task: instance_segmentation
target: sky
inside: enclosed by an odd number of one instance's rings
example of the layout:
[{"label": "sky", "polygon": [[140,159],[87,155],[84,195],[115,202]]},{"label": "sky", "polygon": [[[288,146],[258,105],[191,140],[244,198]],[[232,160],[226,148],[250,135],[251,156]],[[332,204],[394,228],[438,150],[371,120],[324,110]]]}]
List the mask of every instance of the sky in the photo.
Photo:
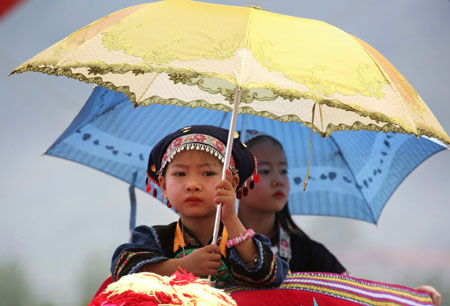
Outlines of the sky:
[{"label": "sky", "polygon": [[[129,210],[128,186],[119,180],[87,167],[69,161],[42,155],[72,121],[92,91],[92,85],[63,77],[58,77],[32,72],[8,76],[11,70],[41,51],[85,25],[114,11],[143,1],[85,0],[72,1],[28,0],[0,21],[0,88],[2,93],[0,113],[0,208],[0,262],[14,260],[20,263],[41,298],[54,303],[64,301],[63,305],[75,305],[83,271],[94,272],[102,279],[108,275],[110,258],[116,246],[127,241]],[[314,239],[323,243],[333,252],[354,276],[369,279],[412,286],[430,282],[437,287],[450,288],[450,197],[448,191],[450,184],[450,151],[443,151],[427,160],[409,175],[389,200],[377,226],[366,222],[330,217],[306,216],[295,217],[296,222]],[[326,21],[366,41],[383,54],[405,77],[422,97],[446,131],[450,133],[450,2],[446,0],[340,0],[294,1],[290,0],[232,1],[210,1],[238,5],[257,5],[268,11]],[[138,190],[138,224],[165,224],[177,219],[176,214]]]}]

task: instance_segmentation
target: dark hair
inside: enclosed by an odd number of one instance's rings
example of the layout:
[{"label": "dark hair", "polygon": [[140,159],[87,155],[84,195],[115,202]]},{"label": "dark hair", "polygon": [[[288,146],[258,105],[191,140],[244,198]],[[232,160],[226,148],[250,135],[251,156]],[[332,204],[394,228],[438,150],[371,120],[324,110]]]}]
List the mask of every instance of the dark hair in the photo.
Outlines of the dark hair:
[{"label": "dark hair", "polygon": [[[275,213],[276,219],[285,231],[289,234],[293,234],[301,236],[308,237],[308,235],[298,227],[292,218],[289,210],[288,203],[286,203],[282,210]],[[277,139],[273,137],[268,135],[263,134],[255,137],[246,142],[247,147],[250,151],[254,145],[259,144],[266,143],[270,143],[279,147],[284,153],[284,149],[281,143]]]},{"label": "dark hair", "polygon": [[299,227],[295,223],[292,218],[288,207],[288,203],[286,203],[286,204],[281,211],[277,212],[276,213],[276,219],[288,234],[292,234],[300,236],[308,237],[308,235]]}]

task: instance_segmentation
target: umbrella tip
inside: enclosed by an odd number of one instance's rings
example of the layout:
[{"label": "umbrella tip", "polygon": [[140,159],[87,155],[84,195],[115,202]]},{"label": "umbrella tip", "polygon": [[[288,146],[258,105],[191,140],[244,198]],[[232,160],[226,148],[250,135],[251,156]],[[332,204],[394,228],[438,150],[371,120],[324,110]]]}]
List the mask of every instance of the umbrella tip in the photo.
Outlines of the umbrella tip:
[{"label": "umbrella tip", "polygon": [[304,182],[303,187],[303,191],[306,191],[307,183],[307,178]]}]

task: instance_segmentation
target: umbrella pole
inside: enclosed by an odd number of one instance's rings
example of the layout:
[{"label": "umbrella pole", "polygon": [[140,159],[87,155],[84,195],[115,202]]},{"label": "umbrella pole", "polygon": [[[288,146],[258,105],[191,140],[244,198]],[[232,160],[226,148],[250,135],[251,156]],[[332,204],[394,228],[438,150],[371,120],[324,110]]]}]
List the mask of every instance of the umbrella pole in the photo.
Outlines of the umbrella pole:
[{"label": "umbrella pole", "polygon": [[[241,89],[238,85],[235,90],[234,99],[233,109],[231,118],[229,131],[225,155],[225,159],[223,167],[222,176],[222,180],[226,178],[226,170],[229,166],[232,152],[233,142],[235,132],[237,115],[238,113],[238,106],[240,102],[241,94]],[[213,235],[212,244],[217,244],[218,232],[219,227],[221,218],[221,211],[222,205],[220,202],[217,207],[214,228]]]},{"label": "umbrella pole", "polygon": [[136,201],[135,188],[135,184],[137,176],[136,170],[133,174],[133,176],[132,181],[129,187],[130,205],[130,221],[129,226],[130,240],[131,242],[131,233],[135,227],[136,225],[136,211],[137,205]]}]

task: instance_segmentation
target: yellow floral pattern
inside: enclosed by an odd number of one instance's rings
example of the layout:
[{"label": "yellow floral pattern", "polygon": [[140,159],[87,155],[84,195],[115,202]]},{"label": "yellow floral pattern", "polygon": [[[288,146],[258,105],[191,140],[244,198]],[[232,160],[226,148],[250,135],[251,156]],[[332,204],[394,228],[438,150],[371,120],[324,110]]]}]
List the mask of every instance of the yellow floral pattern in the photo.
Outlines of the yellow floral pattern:
[{"label": "yellow floral pattern", "polygon": [[409,133],[434,137],[450,144],[450,139],[437,120],[409,83],[386,59],[367,43],[335,27],[320,21],[275,14],[251,7],[240,7],[183,0],[166,0],[131,7],[109,15],[75,32],[18,67],[11,72],[37,71],[54,75],[62,75],[89,83],[94,83],[126,94],[135,105],[163,103],[231,111],[236,85],[242,88],[240,111],[283,121],[296,121],[310,125],[310,104],[319,103],[324,110],[324,135],[329,135],[334,131],[360,129]]}]

